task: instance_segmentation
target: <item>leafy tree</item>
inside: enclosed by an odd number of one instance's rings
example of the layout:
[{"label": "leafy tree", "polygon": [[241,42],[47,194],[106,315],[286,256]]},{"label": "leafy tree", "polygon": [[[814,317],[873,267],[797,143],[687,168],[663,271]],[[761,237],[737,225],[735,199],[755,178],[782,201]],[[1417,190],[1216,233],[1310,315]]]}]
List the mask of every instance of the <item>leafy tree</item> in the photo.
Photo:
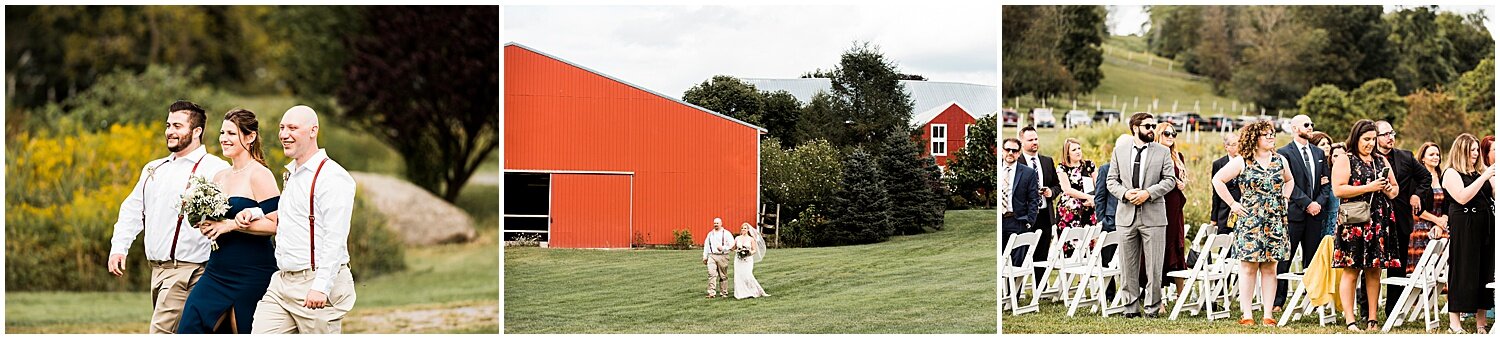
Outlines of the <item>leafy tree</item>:
[{"label": "leafy tree", "polygon": [[780,90],[773,92],[759,92],[762,97],[761,118],[762,127],[766,128],[768,136],[781,139],[781,147],[791,147],[800,143],[801,139],[797,138],[796,128],[802,112],[802,104],[796,97],[785,91]]},{"label": "leafy tree", "polygon": [[1057,48],[1063,58],[1063,63],[1076,84],[1073,88],[1073,93],[1091,93],[1105,76],[1100,69],[1103,59],[1102,43],[1107,34],[1107,27],[1105,20],[1107,13],[1104,6],[1066,5],[1060,9],[1063,38],[1057,41]]},{"label": "leafy tree", "polygon": [[994,192],[996,185],[998,144],[997,115],[990,115],[980,119],[969,129],[968,141],[950,161],[945,179],[949,190],[957,198],[953,200],[980,205],[987,208],[994,206],[996,198]]},{"label": "leafy tree", "polygon": [[783,205],[783,213],[795,215],[800,211],[814,204],[828,204],[842,183],[842,161],[839,151],[827,141],[819,139],[812,140],[791,149],[784,149],[779,146],[780,142],[773,137],[761,141],[761,187],[763,198],[769,203],[778,203]]},{"label": "leafy tree", "polygon": [[846,140],[849,133],[849,125],[839,111],[835,110],[833,100],[827,92],[819,91],[812,96],[808,104],[802,108],[799,119],[796,123],[795,139],[805,141],[819,139],[831,141],[836,140]]},{"label": "leafy tree", "polygon": [[1488,112],[1493,113],[1495,106],[1495,67],[1492,53],[1490,58],[1483,61],[1472,70],[1463,74],[1459,79],[1455,87],[1457,95],[1464,111],[1469,112]]},{"label": "leafy tree", "polygon": [[1002,55],[1005,65],[1002,75],[1001,90],[1004,97],[1018,97],[1022,96],[1049,97],[1059,94],[1072,92],[1077,85],[1068,69],[1062,62],[1063,57],[1058,50],[1058,41],[1062,40],[1063,31],[1057,22],[1060,17],[1058,6],[1007,6],[1002,13]]},{"label": "leafy tree", "polygon": [[914,103],[900,81],[900,73],[894,62],[887,59],[877,46],[866,42],[856,44],[842,54],[840,63],[833,72],[832,90],[829,94],[835,112],[849,122],[848,132],[843,139],[832,139],[836,145],[849,146],[873,143],[883,139],[885,133],[904,127],[910,119]]},{"label": "leafy tree", "polygon": [[1484,24],[1487,19],[1483,11],[1465,15],[1449,12],[1442,12],[1437,15],[1436,22],[1442,36],[1450,42],[1453,48],[1453,54],[1451,63],[1456,71],[1462,72],[1474,69],[1481,61],[1493,59],[1494,40]]},{"label": "leafy tree", "polygon": [[754,125],[761,125],[762,97],[760,93],[754,86],[735,77],[724,75],[717,75],[688,89],[683,95],[683,101],[705,108]]},{"label": "leafy tree", "polygon": [[267,16],[265,25],[274,38],[284,43],[292,52],[285,53],[276,61],[286,72],[280,80],[295,95],[318,102],[328,102],[344,79],[344,66],[351,56],[345,37],[356,36],[364,30],[364,6],[281,6]]},{"label": "leafy tree", "polygon": [[1233,76],[1234,66],[1238,63],[1241,47],[1235,44],[1235,14],[1239,7],[1235,6],[1204,6],[1202,10],[1203,18],[1196,34],[1202,39],[1190,50],[1181,55],[1185,70],[1191,73],[1199,74],[1209,78],[1216,94],[1223,95],[1228,93],[1228,85]]},{"label": "leafy tree", "polygon": [[1248,8],[1242,17],[1240,29],[1235,32],[1246,42],[1242,60],[1233,73],[1232,81],[1237,97],[1268,109],[1297,107],[1297,100],[1312,87],[1312,57],[1327,43],[1326,32],[1309,28],[1293,19],[1286,6],[1257,6]]},{"label": "leafy tree", "polygon": [[1317,122],[1318,128],[1338,140],[1347,135],[1354,122],[1367,117],[1359,113],[1351,107],[1350,99],[1347,93],[1333,85],[1325,84],[1312,89],[1298,101],[1298,113],[1312,117]]},{"label": "leafy tree", "polygon": [[928,164],[935,164],[935,160],[922,154],[921,149],[910,137],[910,133],[893,132],[888,134],[882,144],[874,151],[881,171],[891,205],[890,219],[898,234],[916,234],[924,232],[926,227],[941,226],[932,224],[932,202],[943,202],[947,195],[937,195],[932,189],[932,184],[936,179],[929,176],[927,170]]},{"label": "leafy tree", "polygon": [[491,6],[378,6],[368,8],[365,16],[366,34],[349,38],[350,59],[344,70],[345,81],[335,95],[346,110],[333,110],[334,114],[364,126],[403,155],[408,180],[450,201],[456,199],[463,186],[483,162],[498,148],[499,138],[496,94],[499,90],[498,61],[499,45],[494,38],[499,35],[498,8]]},{"label": "leafy tree", "polygon": [[1451,81],[1458,73],[1453,63],[1455,53],[1453,43],[1444,38],[1436,21],[1435,7],[1403,8],[1385,17],[1392,30],[1388,38],[1394,48],[1399,60],[1393,72],[1395,82],[1401,93],[1411,93],[1420,88],[1433,89],[1437,86]]},{"label": "leafy tree", "polygon": [[[1394,129],[1401,130],[1406,120],[1407,105],[1403,97],[1398,94],[1396,85],[1390,79],[1375,79],[1364,83],[1360,87],[1349,93],[1351,113],[1356,117],[1375,120],[1382,120],[1392,123]],[[1345,127],[1351,127],[1357,119],[1346,121],[1350,124]]]},{"label": "leafy tree", "polygon": [[1383,8],[1377,5],[1332,5],[1328,6],[1294,6],[1290,8],[1298,21],[1310,28],[1326,32],[1329,42],[1313,56],[1313,83],[1332,84],[1340,88],[1353,88],[1366,81],[1377,78],[1388,78],[1395,61],[1391,47],[1387,39],[1390,31],[1381,17]]},{"label": "leafy tree", "polygon": [[856,149],[845,157],[843,167],[843,183],[840,190],[834,195],[831,207],[827,214],[830,224],[818,237],[820,246],[830,246],[875,243],[886,240],[895,231],[891,219],[891,206],[879,166],[874,156],[862,150]]},{"label": "leafy tree", "polygon": [[1149,50],[1154,54],[1174,60],[1181,53],[1189,51],[1202,41],[1198,35],[1198,28],[1204,23],[1204,19],[1200,11],[1205,8],[1202,6],[1147,6],[1147,10],[1151,24],[1146,36]]},{"label": "leafy tree", "polygon": [[1407,135],[1404,139],[1409,140],[1435,141],[1442,145],[1446,145],[1456,138],[1459,134],[1479,132],[1478,126],[1484,126],[1483,131],[1493,130],[1493,115],[1489,115],[1479,119],[1470,118],[1463,112],[1457,99],[1453,95],[1440,91],[1431,91],[1419,88],[1416,92],[1404,97],[1408,105],[1409,119],[1422,122],[1424,128],[1417,128],[1402,130]]}]

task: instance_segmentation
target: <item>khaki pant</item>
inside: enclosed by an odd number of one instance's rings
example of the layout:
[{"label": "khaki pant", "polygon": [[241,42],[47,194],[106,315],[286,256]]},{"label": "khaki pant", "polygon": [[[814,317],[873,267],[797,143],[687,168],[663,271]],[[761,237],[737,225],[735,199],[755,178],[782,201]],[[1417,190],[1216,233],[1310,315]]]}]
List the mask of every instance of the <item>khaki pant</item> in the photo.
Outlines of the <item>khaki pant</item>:
[{"label": "khaki pant", "polygon": [[310,290],[314,275],[313,270],[291,271],[279,271],[273,276],[267,291],[258,304],[253,318],[252,333],[288,334],[295,333],[309,334],[342,333],[341,322],[355,304],[356,298],[352,276],[347,266],[340,267],[332,282],[326,307],[315,310],[304,307],[303,304]]},{"label": "khaki pant", "polygon": [[728,270],[730,263],[727,254],[710,254],[708,263],[706,265],[709,274],[707,294],[722,296],[727,295],[728,284],[725,283],[728,278]]},{"label": "khaki pant", "polygon": [[152,263],[151,274],[151,297],[153,301],[153,310],[149,333],[156,334],[174,334],[178,327],[186,300],[192,288],[204,272],[203,264],[182,262]]}]

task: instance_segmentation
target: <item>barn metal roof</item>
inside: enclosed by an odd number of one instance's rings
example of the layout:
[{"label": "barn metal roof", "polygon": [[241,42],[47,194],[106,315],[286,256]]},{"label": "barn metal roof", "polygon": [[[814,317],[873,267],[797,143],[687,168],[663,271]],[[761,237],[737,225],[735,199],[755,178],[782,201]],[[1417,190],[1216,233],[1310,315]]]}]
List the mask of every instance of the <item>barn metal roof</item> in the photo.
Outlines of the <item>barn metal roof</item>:
[{"label": "barn metal roof", "polygon": [[[929,121],[952,103],[956,103],[977,119],[998,112],[997,87],[976,84],[949,82],[900,80],[914,103],[911,125],[921,125]],[[810,101],[812,96],[819,91],[831,91],[831,80],[826,78],[798,78],[786,79],[764,78],[742,78],[740,79],[755,86],[758,90],[767,91],[785,90],[805,104]]]},{"label": "barn metal roof", "polygon": [[561,62],[620,83],[675,102],[731,121],[746,126],[750,127],[762,133],[767,133],[766,129],[690,103],[686,102],[675,97],[663,94],[595,70],[568,60],[530,47],[516,42],[510,42],[505,44],[506,47],[515,46]]}]

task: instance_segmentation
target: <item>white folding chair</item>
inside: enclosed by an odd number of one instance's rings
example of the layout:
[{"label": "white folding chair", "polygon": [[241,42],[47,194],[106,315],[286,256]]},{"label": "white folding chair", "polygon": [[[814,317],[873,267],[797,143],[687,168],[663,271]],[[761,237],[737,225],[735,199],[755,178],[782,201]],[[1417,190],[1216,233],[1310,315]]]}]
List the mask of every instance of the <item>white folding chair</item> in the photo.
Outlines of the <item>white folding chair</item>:
[{"label": "white folding chair", "polygon": [[1398,298],[1381,331],[1388,332],[1394,327],[1401,325],[1405,322],[1415,320],[1418,315],[1423,316],[1429,332],[1441,324],[1436,314],[1436,310],[1429,297],[1434,293],[1434,289],[1437,285],[1435,272],[1439,265],[1446,266],[1446,263],[1438,263],[1437,258],[1447,251],[1447,239],[1429,241],[1424,252],[1417,262],[1414,271],[1406,277],[1391,277],[1385,278],[1380,281],[1382,285],[1386,285],[1387,289],[1402,288],[1402,292]]},{"label": "white folding chair", "polygon": [[[1315,311],[1317,312],[1320,326],[1324,326],[1337,320],[1337,314],[1332,305],[1320,305],[1316,307],[1311,307],[1311,299],[1307,294],[1307,288],[1304,281],[1305,273],[1288,272],[1276,276],[1281,280],[1288,280],[1288,284],[1293,284],[1297,287],[1287,301],[1277,326],[1285,326],[1291,321],[1299,320]],[[1300,257],[1309,254],[1303,253],[1296,248],[1298,258],[1294,258],[1300,266]],[[1332,246],[1334,242],[1326,242],[1319,246],[1319,251],[1323,251],[1323,246]]]},{"label": "white folding chair", "polygon": [[1118,299],[1108,301],[1107,292],[1109,282],[1114,282],[1118,285],[1122,283],[1120,279],[1121,271],[1118,266],[1119,259],[1118,255],[1109,262],[1103,262],[1101,253],[1105,248],[1113,246],[1118,247],[1124,238],[1125,232],[1106,232],[1100,232],[1098,240],[1087,256],[1087,264],[1082,266],[1064,269],[1069,276],[1082,280],[1079,288],[1075,289],[1075,293],[1070,302],[1068,316],[1074,317],[1079,306],[1091,302],[1095,303],[1092,308],[1099,310],[1101,317],[1107,317],[1111,314],[1124,312],[1125,308]]},{"label": "white folding chair", "polygon": [[[1203,245],[1198,257],[1190,269],[1168,272],[1169,277],[1185,279],[1183,292],[1176,296],[1174,306],[1168,319],[1175,320],[1184,309],[1196,316],[1201,310],[1207,313],[1209,320],[1214,320],[1221,312],[1226,318],[1228,314],[1229,300],[1225,293],[1229,274],[1224,267],[1232,244],[1232,235],[1209,235]],[[1224,307],[1224,311],[1215,311],[1211,304],[1217,303]]]},{"label": "white folding chair", "polygon": [[[1057,240],[1052,244],[1047,261],[1035,263],[1036,267],[1043,267],[1043,275],[1038,279],[1038,288],[1041,298],[1050,298],[1055,301],[1065,301],[1068,297],[1068,292],[1071,287],[1069,283],[1070,279],[1066,279],[1065,268],[1078,267],[1086,264],[1086,258],[1089,251],[1089,239],[1084,237],[1090,231],[1084,227],[1072,227],[1063,230]],[[1071,254],[1064,251],[1064,244],[1072,244],[1074,249]]]},{"label": "white folding chair", "polygon": [[[1041,229],[1033,232],[1012,235],[1001,256],[1001,269],[999,273],[1002,283],[1003,300],[1010,303],[1007,308],[1011,309],[1013,316],[1037,311],[1039,298],[1036,288],[1036,278],[1032,259],[1041,235]],[[1021,266],[1012,266],[1010,253],[1024,247],[1024,256],[1021,260]],[[1020,305],[1019,301],[1020,297],[1028,288],[1031,292],[1031,302],[1027,305]]]}]

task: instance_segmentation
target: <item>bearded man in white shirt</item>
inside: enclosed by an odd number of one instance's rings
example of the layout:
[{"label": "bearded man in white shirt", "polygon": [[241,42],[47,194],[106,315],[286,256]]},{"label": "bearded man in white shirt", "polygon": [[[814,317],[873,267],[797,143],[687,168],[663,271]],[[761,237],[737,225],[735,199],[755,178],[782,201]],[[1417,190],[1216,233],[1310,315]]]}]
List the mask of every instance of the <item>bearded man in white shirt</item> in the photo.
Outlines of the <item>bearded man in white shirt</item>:
[{"label": "bearded man in white shirt", "polygon": [[252,333],[341,333],[341,322],[355,304],[356,295],[348,263],[347,241],[355,196],[356,183],[347,171],[317,146],[319,127],[317,115],[310,107],[300,105],[290,108],[284,115],[279,126],[279,136],[286,156],[293,159],[283,177],[284,182],[278,210],[262,217],[250,211],[241,212],[235,219],[242,223],[275,222],[277,227],[275,254],[278,270],[272,277],[267,292],[257,305],[252,326]]},{"label": "bearded man in white shirt", "polygon": [[107,268],[112,275],[120,276],[124,275],[126,255],[137,236],[144,231],[145,254],[151,269],[150,287],[153,309],[149,332],[155,334],[168,334],[175,333],[186,298],[204,271],[203,265],[210,257],[210,242],[179,211],[181,196],[187,188],[191,176],[213,178],[218,172],[231,167],[224,159],[209,155],[202,143],[206,119],[205,110],[195,103],[181,100],[170,105],[165,125],[165,143],[171,155],[150,162],[144,166],[137,182],[130,194],[121,204],[112,236]]}]

